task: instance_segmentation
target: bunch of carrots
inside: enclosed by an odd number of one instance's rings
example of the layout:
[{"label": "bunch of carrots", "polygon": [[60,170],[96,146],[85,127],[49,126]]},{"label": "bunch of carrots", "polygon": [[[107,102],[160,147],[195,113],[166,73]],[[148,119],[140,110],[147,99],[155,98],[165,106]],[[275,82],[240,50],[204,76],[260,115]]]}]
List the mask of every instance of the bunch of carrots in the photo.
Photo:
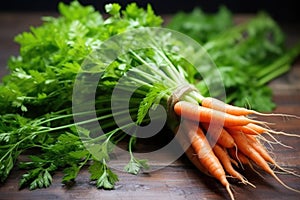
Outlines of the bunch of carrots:
[{"label": "bunch of carrots", "polygon": [[[270,155],[267,150],[259,140],[265,139],[261,134],[268,134],[279,143],[271,134],[281,134],[291,136],[300,137],[296,135],[283,132],[275,131],[269,128],[267,122],[252,119],[249,117],[254,115],[275,116],[283,116],[280,114],[266,114],[243,108],[227,104],[217,99],[210,97],[202,98],[200,105],[186,101],[178,101],[174,106],[174,112],[181,118],[181,122],[174,131],[177,134],[182,135],[186,138],[180,138],[180,143],[186,150],[186,155],[199,170],[214,177],[221,182],[228,192],[232,200],[234,196],[230,188],[230,184],[226,178],[227,174],[245,184],[256,187],[244,178],[239,172],[235,170],[234,166],[243,165],[248,165],[254,170],[253,164],[254,164],[272,176],[281,184],[288,189],[299,193],[299,191],[287,185],[281,181],[270,166],[270,164],[283,171],[294,175],[299,176],[295,173],[279,166],[276,162]],[[290,117],[296,117],[298,116],[284,115]]]}]

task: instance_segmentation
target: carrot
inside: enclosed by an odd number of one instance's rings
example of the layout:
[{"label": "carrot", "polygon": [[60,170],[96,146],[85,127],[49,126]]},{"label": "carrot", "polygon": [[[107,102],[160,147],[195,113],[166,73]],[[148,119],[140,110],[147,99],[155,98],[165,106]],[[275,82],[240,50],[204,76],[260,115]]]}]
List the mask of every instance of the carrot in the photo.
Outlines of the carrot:
[{"label": "carrot", "polygon": [[[270,129],[266,128],[263,127],[256,124],[250,123],[249,124],[242,126],[234,126],[229,128],[229,130],[240,131],[244,133],[245,134],[251,135],[255,135],[266,134],[272,138],[275,142],[276,143],[288,148],[293,148],[289,146],[282,143],[271,134],[280,134],[288,136],[300,137],[300,135],[292,134],[281,132],[274,131]],[[272,141],[267,141],[270,142]]]},{"label": "carrot", "polygon": [[209,172],[208,171],[200,162],[197,155],[191,145],[190,147],[189,147],[185,150],[185,154],[191,162],[192,162],[194,166],[196,166],[197,169],[206,174],[209,175]]},{"label": "carrot", "polygon": [[225,171],[229,173],[232,177],[239,179],[242,183],[251,185],[251,186],[255,187],[255,186],[246,180],[245,179],[245,178],[232,167],[231,163],[230,158],[226,150],[220,146],[216,144],[213,148],[213,150],[215,154],[219,159],[225,169]]},{"label": "carrot", "polygon": [[233,159],[234,158],[237,161],[242,165],[249,165],[250,163],[249,159],[246,157],[248,156],[246,156],[239,151],[236,151],[238,150],[234,148],[230,148],[229,150],[228,148],[229,153]]},{"label": "carrot", "polygon": [[235,126],[228,128],[231,130],[235,130],[243,132],[245,134],[254,135],[258,135],[264,133],[264,129],[263,131],[253,129],[250,125],[252,125],[252,123],[249,123],[249,124],[242,126]]},{"label": "carrot", "polygon": [[264,124],[265,122],[258,121],[250,119],[244,116],[237,116],[218,111],[191,103],[190,103],[186,101],[178,101],[174,106],[174,110],[176,114],[183,117],[193,121],[209,123],[214,121],[211,120],[217,120],[215,121],[221,124],[222,125],[223,123],[225,127],[238,126],[242,126],[251,123]]},{"label": "carrot", "polygon": [[269,154],[259,141],[252,135],[245,135],[248,141],[252,148],[254,148],[266,161],[271,163],[273,164],[277,163],[275,161]]},{"label": "carrot", "polygon": [[247,139],[248,140],[250,145],[261,155],[264,159],[265,160],[284,172],[286,172],[288,173],[299,177],[300,175],[286,169],[285,169],[279,165],[278,164],[270,155],[265,148],[259,141],[255,136],[251,135],[246,135]]},{"label": "carrot", "polygon": [[261,113],[254,110],[249,109],[231,105],[224,102],[215,98],[211,97],[205,97],[201,99],[201,105],[204,107],[210,108],[216,110],[222,111],[227,113],[230,114],[239,116],[240,115],[248,115],[253,114],[263,116],[277,116],[290,117],[297,118],[299,119],[300,117],[299,117],[295,115],[283,114],[271,113],[265,114],[267,113]]},{"label": "carrot", "polygon": [[218,125],[214,124],[202,123],[201,125],[206,131],[210,131],[209,134],[211,136],[212,140],[217,142],[217,143],[223,147],[228,148],[233,148],[235,145],[234,141],[231,135],[223,128],[222,127],[218,127]]},{"label": "carrot", "polygon": [[209,174],[206,168],[205,169],[201,163],[200,163],[197,155],[191,145],[189,141],[186,140],[189,138],[185,138],[188,136],[183,132],[183,129],[179,129],[179,126],[177,126],[173,131],[176,136],[177,140],[181,146],[185,151],[185,154],[187,157],[193,164],[197,169],[206,174],[209,175]]},{"label": "carrot", "polygon": [[281,135],[288,136],[296,137],[300,137],[300,135],[287,133],[280,131],[275,131],[271,129],[260,126],[256,124],[250,123],[245,126],[251,131],[251,128],[256,133],[261,134],[265,133],[269,133]]},{"label": "carrot", "polygon": [[184,128],[187,134],[189,139],[190,139],[191,145],[197,155],[200,162],[208,171],[210,175],[211,175],[220,181],[223,186],[225,186],[225,187],[231,198],[231,199],[235,199],[234,198],[233,194],[230,188],[230,185],[227,179],[226,180],[226,175],[224,170],[219,160],[215,155],[210,146],[202,130],[198,125],[198,124],[193,122],[184,120],[183,122]]},{"label": "carrot", "polygon": [[236,149],[232,148],[230,149],[228,149],[228,151],[231,157],[238,161],[242,167],[244,169],[243,165],[247,165],[256,173],[261,177],[264,178],[254,167],[251,162],[246,155],[245,155],[241,152]]},{"label": "carrot", "polygon": [[239,150],[246,155],[252,160],[260,167],[265,171],[275,178],[278,182],[286,188],[295,192],[296,192],[300,193],[300,191],[290,187],[290,186],[287,185],[280,179],[279,178],[270,167],[268,164],[260,154],[249,144],[249,140],[247,140],[246,136],[242,132],[236,131],[231,133]]},{"label": "carrot", "polygon": [[222,101],[212,97],[206,97],[202,99],[201,104],[204,107],[209,108],[220,111],[225,112],[229,114],[236,115],[245,115],[252,114],[251,110],[249,110],[245,108],[237,107],[226,103]]}]

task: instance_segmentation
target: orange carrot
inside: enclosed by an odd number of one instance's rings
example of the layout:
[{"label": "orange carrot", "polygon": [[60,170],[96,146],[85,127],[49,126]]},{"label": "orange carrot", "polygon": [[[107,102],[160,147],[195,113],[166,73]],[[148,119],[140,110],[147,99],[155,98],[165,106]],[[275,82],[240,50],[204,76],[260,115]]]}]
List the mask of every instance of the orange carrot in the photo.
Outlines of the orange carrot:
[{"label": "orange carrot", "polygon": [[[258,134],[256,133],[260,134],[267,133],[278,134],[279,136],[279,134],[287,136],[298,137],[300,137],[300,135],[287,133],[285,132],[279,131],[275,131],[271,129],[260,126],[256,124],[250,123],[245,126],[247,127],[249,131],[249,135],[252,129],[253,131],[253,135]],[[243,131],[247,131],[245,130],[241,130],[245,133],[248,133]]]},{"label": "orange carrot", "polygon": [[242,165],[249,165],[250,163],[249,159],[246,157],[248,156],[246,156],[235,148],[231,148],[229,149],[228,150],[228,151],[232,158],[233,158]]},{"label": "orange carrot", "polygon": [[201,105],[204,107],[210,108],[216,110],[222,111],[233,115],[248,115],[252,114],[264,116],[279,116],[288,117],[299,118],[298,116],[286,114],[268,113],[261,113],[254,110],[249,109],[231,105],[224,102],[215,98],[211,97],[206,97],[202,99],[201,100]]},{"label": "orange carrot", "polygon": [[[240,131],[244,133],[244,134],[253,135],[267,134],[269,137],[273,139],[275,143],[279,144],[288,148],[292,148],[291,147],[282,143],[271,134],[279,134],[287,136],[300,137],[300,135],[286,133],[284,132],[275,131],[267,128],[265,128],[256,124],[250,123],[249,124],[242,126],[233,126],[227,129],[230,131]],[[267,141],[270,142],[272,141]]]},{"label": "orange carrot", "polygon": [[176,114],[183,117],[194,121],[201,122],[209,123],[213,120],[215,120],[221,124],[224,124],[225,127],[237,126],[241,126],[245,125],[249,123],[253,123],[264,124],[265,122],[258,121],[250,119],[244,116],[237,116],[218,111],[191,103],[184,101],[178,101],[174,106],[174,110]]},{"label": "orange carrot", "polygon": [[214,142],[216,141],[217,143],[223,147],[228,148],[233,148],[235,145],[234,141],[232,137],[224,128],[220,127],[217,126],[219,125],[204,123],[201,124],[201,125],[206,131],[210,131],[210,134],[209,134]]},{"label": "orange carrot", "polygon": [[237,161],[238,162],[239,162],[243,169],[243,165],[247,165],[256,173],[263,178],[264,178],[254,167],[251,162],[246,155],[245,155],[241,152],[234,148],[230,148],[232,149],[228,149],[228,151],[231,157]]},{"label": "orange carrot", "polygon": [[279,183],[288,189],[296,192],[300,193],[300,191],[297,190],[287,185],[280,179],[277,176],[264,159],[249,143],[244,133],[237,131],[233,131],[235,132],[231,132],[231,136],[232,135],[239,150],[246,155],[252,160],[260,167],[265,171],[275,178]]},{"label": "orange carrot", "polygon": [[188,158],[193,164],[197,169],[206,174],[209,175],[209,172],[208,171],[200,162],[197,155],[191,145],[190,147],[189,147],[185,150],[185,154]]},{"label": "orange carrot", "polygon": [[187,136],[185,132],[183,134],[183,129],[179,129],[179,126],[177,126],[173,131],[176,136],[177,139],[182,148],[185,150],[185,154],[187,157],[193,164],[197,169],[206,174],[209,175],[209,174],[206,168],[205,169],[201,163],[200,163],[197,155],[192,147],[189,142]]},{"label": "orange carrot", "polygon": [[249,144],[250,144],[252,148],[256,150],[266,161],[271,163],[273,164],[277,163],[275,161],[269,154],[259,141],[252,135],[245,135],[247,139]]},{"label": "orange carrot", "polygon": [[288,173],[299,177],[300,175],[293,172],[289,170],[285,169],[279,165],[278,164],[270,155],[266,149],[259,141],[255,136],[251,135],[246,135],[247,139],[248,139],[249,143],[264,159],[265,160],[284,172],[286,172]]},{"label": "orange carrot", "polygon": [[233,177],[239,179],[242,183],[246,184],[250,184],[251,186],[255,187],[255,186],[246,180],[245,180],[243,176],[234,169],[231,164],[230,158],[226,150],[220,146],[216,144],[213,148],[213,150],[215,154],[218,158],[222,164],[226,172],[227,172]]},{"label": "orange carrot", "polygon": [[202,99],[201,104],[204,107],[210,108],[216,110],[217,110],[228,113],[234,115],[245,115],[252,114],[251,110],[249,110],[245,108],[238,107],[228,104],[227,104],[224,102],[215,98],[210,97],[206,97]]},{"label": "orange carrot", "polygon": [[234,199],[234,197],[230,188],[230,185],[227,179],[226,180],[226,175],[224,170],[219,160],[215,155],[210,146],[202,130],[198,125],[197,123],[192,123],[194,122],[184,120],[183,125],[184,125],[184,129],[186,132],[190,140],[192,147],[197,155],[200,162],[208,171],[210,175],[214,177],[219,180],[226,189],[232,199]]},{"label": "orange carrot", "polygon": [[[243,132],[245,134],[254,135],[258,135],[264,133],[265,131],[252,126],[252,125],[256,125],[255,124],[249,123],[249,124],[242,126],[235,126],[228,128],[231,130],[235,130]],[[256,126],[259,127],[261,126]],[[256,129],[253,129],[254,128]]]}]

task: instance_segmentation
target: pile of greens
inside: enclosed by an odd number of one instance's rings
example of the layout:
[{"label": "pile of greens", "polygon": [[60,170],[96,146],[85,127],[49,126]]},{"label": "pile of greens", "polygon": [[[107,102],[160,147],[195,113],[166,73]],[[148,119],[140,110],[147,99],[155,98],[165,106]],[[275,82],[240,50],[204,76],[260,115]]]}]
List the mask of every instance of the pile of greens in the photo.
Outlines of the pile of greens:
[{"label": "pile of greens", "polygon": [[[69,5],[59,4],[60,17],[43,17],[44,23],[38,27],[31,27],[30,31],[18,35],[15,40],[20,46],[20,56],[10,58],[8,65],[10,72],[4,79],[0,87],[0,182],[4,182],[12,169],[17,162],[20,155],[30,149],[39,149],[41,154],[29,156],[30,161],[19,162],[19,168],[29,170],[22,177],[20,181],[20,188],[27,186],[31,189],[47,187],[51,184],[53,174],[55,170],[64,170],[63,183],[73,181],[82,167],[91,161],[89,169],[91,176],[91,180],[96,180],[97,187],[112,188],[118,179],[116,175],[108,168],[105,162],[100,162],[97,158],[93,158],[90,152],[83,145],[73,121],[72,106],[72,94],[75,78],[79,71],[82,63],[87,56],[100,46],[103,41],[114,35],[139,27],[160,26],[162,22],[161,17],[155,15],[150,5],[145,10],[139,7],[134,3],[128,5],[123,11],[119,4],[107,4],[105,8],[110,16],[106,19],[90,5],[85,7],[74,1]],[[126,170],[136,174],[141,166],[145,166],[144,162],[133,158]],[[99,116],[107,114],[106,104],[101,105],[103,101],[111,100],[102,94],[98,99],[99,105]],[[107,159],[109,148],[104,141],[101,145],[102,151],[98,153]],[[117,140],[121,138],[113,138]]]},{"label": "pile of greens", "polygon": [[[131,99],[131,106],[132,118],[137,125],[149,122],[148,112],[152,105],[159,102],[165,106],[167,98],[178,85],[182,83],[178,78],[178,73],[185,72],[184,76],[189,77],[191,83],[195,84],[204,96],[208,94],[207,86],[203,82],[196,79],[196,73],[187,62],[173,55],[165,53],[160,45],[165,43],[165,37],[156,37],[155,50],[133,51],[126,55],[120,57],[107,68],[103,69],[99,68],[95,75],[102,75],[102,81],[98,83],[97,94],[95,98],[97,116],[96,120],[104,124],[105,135],[96,135],[83,127],[90,121],[83,121],[81,130],[73,121],[74,115],[88,115],[89,113],[72,113],[72,94],[75,79],[79,71],[85,70],[92,78],[94,70],[81,69],[82,62],[106,40],[117,34],[143,27],[161,27],[162,21],[161,17],[155,15],[150,5],[145,9],[139,8],[134,2],[122,10],[119,4],[107,4],[105,8],[110,17],[104,19],[102,15],[89,5],[85,7],[74,1],[69,5],[59,4],[60,16],[56,18],[52,17],[43,17],[44,23],[38,27],[31,27],[30,31],[19,35],[14,39],[20,46],[20,55],[9,60],[8,64],[10,72],[3,80],[0,86],[0,182],[4,182],[16,164],[22,169],[28,170],[20,179],[20,188],[27,186],[31,189],[47,187],[52,183],[52,174],[57,170],[63,170],[64,176],[62,182],[67,183],[74,181],[78,173],[83,166],[89,165],[90,178],[95,181],[97,187],[111,189],[118,180],[117,175],[108,167],[109,155],[113,150],[110,141],[115,144],[127,138],[121,130],[112,119],[110,103],[113,88],[120,78],[128,72],[137,73],[138,81],[147,86],[139,88]],[[208,30],[203,40],[204,47],[210,54],[222,73],[227,94],[228,101],[245,106],[245,100],[253,108],[261,110],[271,110],[274,106],[271,102],[271,91],[264,85],[269,81],[288,70],[292,61],[300,51],[299,47],[286,51],[283,46],[284,41],[283,34],[273,20],[265,15],[261,15],[245,24],[232,27],[226,25]],[[130,173],[137,174],[142,168],[148,168],[146,160],[134,158],[133,148],[138,139],[133,135],[129,140],[128,148],[130,155],[129,163],[125,166],[125,170]],[[159,75],[157,70],[151,66],[163,66],[172,65],[177,70],[170,71],[166,68],[163,74]],[[27,154],[33,149],[40,153],[29,155],[29,160],[18,162],[20,154]],[[95,145],[88,150],[82,141],[82,137],[92,140]],[[231,16],[225,9],[218,17]],[[162,77],[169,80],[166,85],[160,82]],[[210,21],[214,27],[219,20],[215,19]],[[147,78],[156,83],[149,86]],[[146,65],[144,69],[135,68],[142,64]],[[135,124],[125,124],[127,129]],[[122,116],[122,110],[116,114]],[[193,37],[198,37],[193,31]],[[204,18],[211,19],[203,14]],[[165,46],[170,47],[170,43]]]}]

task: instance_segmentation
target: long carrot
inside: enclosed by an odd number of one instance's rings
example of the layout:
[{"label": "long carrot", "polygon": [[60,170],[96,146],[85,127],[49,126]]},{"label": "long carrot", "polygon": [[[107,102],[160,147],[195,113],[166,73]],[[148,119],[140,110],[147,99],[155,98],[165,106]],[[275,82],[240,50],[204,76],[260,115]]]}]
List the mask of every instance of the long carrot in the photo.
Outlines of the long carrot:
[{"label": "long carrot", "polygon": [[227,172],[234,178],[236,178],[242,182],[242,183],[252,185],[250,186],[255,187],[254,185],[246,180],[245,179],[242,175],[235,170],[231,164],[230,158],[226,150],[220,146],[216,144],[213,148],[213,150],[215,154],[219,159],[223,166],[226,172]]},{"label": "long carrot", "polygon": [[255,136],[251,135],[244,135],[246,136],[249,143],[264,159],[265,160],[284,172],[294,175],[299,177],[300,175],[293,172],[289,170],[285,169],[278,164],[270,155],[266,149],[259,141]]},{"label": "long carrot", "polygon": [[234,140],[230,134],[223,128],[222,127],[218,127],[218,125],[214,124],[202,123],[201,125],[206,131],[210,131],[209,134],[213,141],[216,142],[223,147],[228,148],[233,148],[235,145]]},{"label": "long carrot", "polygon": [[194,150],[192,146],[189,147],[185,150],[185,154],[188,158],[198,170],[199,170],[203,173],[208,174],[206,175],[210,175],[208,171],[200,162],[197,155]]},{"label": "long carrot", "polygon": [[194,121],[201,122],[209,123],[213,120],[220,123],[220,124],[224,124],[225,127],[237,126],[241,126],[246,125],[250,123],[265,124],[265,122],[253,120],[248,118],[244,116],[237,116],[229,114],[219,111],[208,108],[184,101],[178,101],[174,106],[174,110],[176,114],[183,117]]},{"label": "long carrot", "polygon": [[231,105],[224,102],[218,99],[211,97],[205,97],[201,99],[201,105],[204,107],[210,108],[216,110],[222,111],[227,113],[230,114],[239,116],[240,115],[248,115],[252,114],[264,116],[279,116],[288,117],[299,118],[298,116],[286,114],[269,113],[267,114],[258,112],[254,110],[249,109]]},{"label": "long carrot", "polygon": [[265,133],[264,129],[263,131],[254,129],[249,125],[252,125],[252,123],[249,123],[249,124],[242,126],[235,126],[228,128],[231,130],[235,130],[243,132],[245,134],[253,135],[257,135]]},{"label": "long carrot", "polygon": [[219,160],[215,155],[210,146],[202,130],[198,125],[198,123],[195,123],[190,121],[184,120],[183,122],[184,128],[190,140],[192,147],[197,155],[200,162],[208,171],[210,175],[214,177],[219,180],[226,189],[232,199],[234,199],[233,193],[232,192],[230,188],[230,185],[227,179],[226,180],[226,175],[224,170]]},{"label": "long carrot", "polygon": [[[280,131],[276,131],[269,128],[266,128],[258,125],[256,124],[250,123],[242,127],[242,130],[244,133],[251,134],[251,130],[253,135],[267,133],[282,135],[287,136],[296,137],[300,137],[300,135],[287,133]],[[247,131],[246,129],[248,129],[248,133]]]},{"label": "long carrot", "polygon": [[235,148],[230,148],[232,149],[228,149],[228,151],[231,157],[237,161],[238,162],[239,162],[243,169],[244,167],[244,165],[246,165],[250,167],[253,171],[263,178],[263,177],[254,167],[251,162],[246,155],[245,155],[237,149]]},{"label": "long carrot", "polygon": [[185,150],[185,154],[189,160],[193,163],[194,166],[203,173],[209,175],[209,173],[207,169],[201,164],[196,153],[195,152],[193,148],[190,144],[190,142],[189,142],[186,134],[185,131],[183,132],[182,133],[183,129],[179,129],[179,126],[177,126],[173,131],[176,136],[177,139],[182,148]]},{"label": "long carrot", "polygon": [[280,179],[278,177],[270,167],[267,162],[263,158],[249,143],[249,142],[246,137],[242,132],[236,131],[231,133],[239,150],[246,155],[252,160],[260,167],[265,171],[275,178],[279,183],[288,189],[293,191],[296,192],[300,193],[300,191],[290,187],[290,186],[287,185]]},{"label": "long carrot", "polygon": [[[266,134],[271,138],[273,139],[276,144],[279,144],[288,148],[292,148],[291,147],[285,144],[284,144],[277,139],[271,134],[279,134],[283,135],[288,136],[300,137],[300,135],[286,133],[284,132],[279,132],[266,128],[263,127],[256,124],[250,123],[249,124],[242,126],[233,126],[227,129],[230,131],[240,131],[244,133],[244,134],[251,135],[257,135]],[[272,141],[267,141],[270,142]]]}]

